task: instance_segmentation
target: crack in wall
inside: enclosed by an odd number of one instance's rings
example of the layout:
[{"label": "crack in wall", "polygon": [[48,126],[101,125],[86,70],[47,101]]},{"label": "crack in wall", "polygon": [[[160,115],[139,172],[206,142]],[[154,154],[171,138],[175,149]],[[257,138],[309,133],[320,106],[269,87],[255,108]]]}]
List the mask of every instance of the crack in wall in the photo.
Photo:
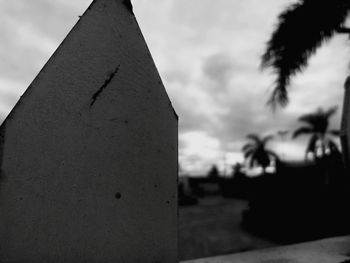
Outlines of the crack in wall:
[{"label": "crack in wall", "polygon": [[108,77],[100,88],[93,94],[91,103],[90,104],[90,108],[91,108],[104,89],[105,89],[112,80],[119,70],[120,66],[120,63],[112,73],[110,73]]}]

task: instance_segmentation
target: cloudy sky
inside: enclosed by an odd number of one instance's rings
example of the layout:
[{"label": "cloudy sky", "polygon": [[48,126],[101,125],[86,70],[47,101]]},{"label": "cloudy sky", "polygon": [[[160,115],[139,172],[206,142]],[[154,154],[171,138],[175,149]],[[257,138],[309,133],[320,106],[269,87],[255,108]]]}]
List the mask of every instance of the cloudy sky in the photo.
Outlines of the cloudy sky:
[{"label": "cloudy sky", "polygon": [[[269,134],[282,130],[292,130],[298,127],[297,118],[302,114],[314,111],[318,106],[326,107],[338,105],[339,110],[332,123],[333,128],[339,127],[340,114],[342,105],[343,83],[349,69],[350,54],[349,41],[346,36],[338,36],[324,46],[311,60],[308,68],[304,73],[293,79],[290,95],[291,102],[287,107],[274,113],[265,104],[273,85],[273,77],[269,71],[259,70],[260,57],[276,22],[277,14],[292,1],[288,0],[214,0],[132,0],[135,14],[173,104],[180,118],[179,135],[179,158],[182,169],[191,174],[204,173],[214,162],[222,169],[223,163],[232,164],[242,159],[241,148],[246,141],[245,136],[250,133]],[[0,115],[3,120],[30,83],[90,3],[90,0],[20,0],[10,1],[0,0]],[[287,138],[277,138],[270,146],[286,159],[302,159],[305,146],[305,139],[291,141]]]}]

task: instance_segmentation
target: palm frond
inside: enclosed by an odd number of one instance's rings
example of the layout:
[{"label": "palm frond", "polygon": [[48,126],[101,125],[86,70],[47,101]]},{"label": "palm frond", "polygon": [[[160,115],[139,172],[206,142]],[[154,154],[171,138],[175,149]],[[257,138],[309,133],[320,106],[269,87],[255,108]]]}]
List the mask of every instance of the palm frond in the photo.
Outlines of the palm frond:
[{"label": "palm frond", "polygon": [[331,154],[338,153],[340,153],[339,147],[337,145],[334,141],[330,140],[328,140],[328,146],[330,150]]},{"label": "palm frond", "polygon": [[288,80],[283,79],[286,77],[282,76],[279,76],[277,80],[275,81],[275,85],[276,85],[270,97],[267,102],[267,105],[271,106],[274,111],[278,106],[285,107],[288,103],[289,101],[287,88],[289,85],[290,79],[289,81],[289,77]]},{"label": "palm frond", "polygon": [[254,165],[256,162],[256,153],[254,152],[250,157],[250,159],[248,164],[250,168],[254,167]]},{"label": "palm frond", "polygon": [[306,150],[306,154],[310,152],[311,152],[315,153],[316,151],[316,145],[319,138],[317,135],[318,134],[313,134],[315,135],[312,135],[307,146]]},{"label": "palm frond", "polygon": [[321,46],[326,41],[330,39],[344,23],[350,8],[346,0],[299,0],[298,2],[290,6],[278,16],[278,25],[267,44],[266,50],[262,57],[261,68],[272,67],[276,75],[275,88],[268,102],[273,106],[287,104],[288,100],[288,94],[287,89],[290,83],[290,77],[303,70],[307,65],[309,57],[316,52],[317,48]]},{"label": "palm frond", "polygon": [[292,138],[294,139],[299,136],[303,134],[308,134],[313,133],[314,130],[310,127],[301,127],[299,128],[293,132]]},{"label": "palm frond", "polygon": [[314,132],[318,132],[323,134],[327,133],[327,131],[329,124],[329,118],[335,113],[337,109],[336,107],[333,107],[327,110],[323,110],[322,108],[318,108],[315,112],[310,113],[300,116],[298,120],[302,122],[306,123],[311,126],[314,131]]},{"label": "palm frond", "polygon": [[338,106],[334,106],[330,108],[325,112],[325,114],[328,118],[336,113],[338,109]]},{"label": "palm frond", "polygon": [[265,144],[269,141],[273,139],[275,137],[272,135],[268,135],[266,136],[262,139],[262,143]]},{"label": "palm frond", "polygon": [[242,148],[242,151],[245,152],[248,150],[253,149],[251,148],[255,148],[255,145],[251,143],[249,143],[245,144]]},{"label": "palm frond", "polygon": [[340,136],[341,132],[340,130],[328,130],[330,131],[326,132],[334,136]]},{"label": "palm frond", "polygon": [[255,152],[254,149],[250,149],[244,152],[244,158],[248,158],[250,156]]},{"label": "palm frond", "polygon": [[247,138],[252,140],[258,144],[262,143],[261,142],[261,140],[259,136],[260,135],[255,134],[249,134],[246,136]]}]

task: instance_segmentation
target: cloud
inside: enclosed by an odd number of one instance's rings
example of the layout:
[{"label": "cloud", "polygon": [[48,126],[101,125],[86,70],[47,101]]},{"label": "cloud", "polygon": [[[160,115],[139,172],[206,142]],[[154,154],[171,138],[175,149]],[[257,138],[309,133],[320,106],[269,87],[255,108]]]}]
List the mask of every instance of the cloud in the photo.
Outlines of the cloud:
[{"label": "cloud", "polygon": [[203,77],[207,77],[208,81],[212,81],[215,86],[220,89],[224,89],[228,88],[228,85],[233,72],[233,63],[232,58],[228,55],[224,53],[219,53],[212,55],[205,59],[205,60],[202,67],[203,73]]},{"label": "cloud", "polygon": [[[227,158],[231,164],[242,157],[241,148],[245,141],[246,134],[254,132],[262,134],[275,133],[281,129],[294,130],[298,125],[297,118],[302,114],[315,110],[318,106],[327,107],[337,105],[341,109],[343,93],[343,83],[348,71],[348,59],[350,50],[346,49],[347,41],[345,36],[338,36],[322,47],[311,60],[306,70],[294,78],[290,90],[290,105],[273,113],[265,104],[273,87],[273,77],[269,71],[260,71],[259,67],[261,55],[277,20],[277,14],[295,0],[267,0],[263,2],[256,0],[236,1],[218,0],[214,2],[207,0],[151,0],[133,0],[134,11],[145,38],[172,102],[180,118],[179,134],[180,142],[180,162],[185,170],[192,172],[205,172],[212,163],[216,162],[223,168],[223,155],[235,157]],[[0,33],[2,37],[0,44],[0,114],[6,115],[17,100],[57,47],[91,2],[90,0],[59,0],[55,1],[39,0],[30,2],[26,0],[5,1],[0,4]],[[295,149],[286,154],[296,158],[305,141],[291,142],[286,149]],[[332,121],[332,128],[339,127],[341,110]]]},{"label": "cloud", "polygon": [[219,139],[208,136],[205,132],[198,130],[200,131],[195,131],[187,132],[180,134],[179,141],[180,147],[179,156],[180,164],[188,170],[191,170],[192,173],[200,173],[209,170],[212,164],[217,163],[223,157],[223,153],[221,152],[220,141]]}]

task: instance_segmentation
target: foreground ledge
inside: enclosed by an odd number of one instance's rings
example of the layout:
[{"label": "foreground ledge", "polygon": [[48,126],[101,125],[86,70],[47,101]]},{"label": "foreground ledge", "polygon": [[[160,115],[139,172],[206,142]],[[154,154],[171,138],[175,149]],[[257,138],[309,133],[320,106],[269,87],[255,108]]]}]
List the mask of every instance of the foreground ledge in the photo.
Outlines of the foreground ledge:
[{"label": "foreground ledge", "polygon": [[310,242],[286,246],[277,247],[247,252],[221,256],[199,259],[184,261],[181,263],[227,263],[231,262],[238,263],[309,263],[350,263],[350,236],[345,236],[341,237],[337,237]]}]

